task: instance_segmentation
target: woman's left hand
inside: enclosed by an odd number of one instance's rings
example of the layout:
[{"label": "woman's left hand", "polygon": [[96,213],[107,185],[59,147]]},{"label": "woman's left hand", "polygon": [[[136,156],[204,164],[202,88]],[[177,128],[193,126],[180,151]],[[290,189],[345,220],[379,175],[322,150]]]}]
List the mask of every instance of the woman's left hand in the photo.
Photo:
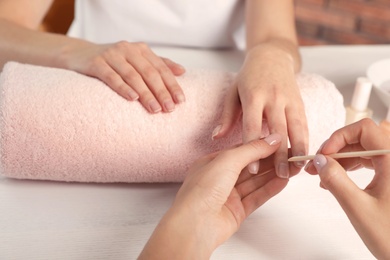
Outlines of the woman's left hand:
[{"label": "woman's left hand", "polygon": [[[242,222],[256,209],[278,193],[287,185],[288,179],[278,178],[275,174],[272,155],[279,147],[281,139],[280,134],[273,134],[262,140],[257,140],[229,150],[209,155],[199,160],[191,167],[185,180],[177,195],[173,205],[160,222],[148,243],[141,254],[141,259],[189,259],[208,259],[215,249],[237,231]],[[241,173],[248,163],[262,159],[258,176],[246,172]]]},{"label": "woman's left hand", "polygon": [[[291,142],[292,156],[306,155],[308,148],[308,129],[304,106],[296,81],[296,77],[294,69],[293,60],[286,52],[270,44],[254,46],[247,54],[244,64],[237,76],[234,84],[227,95],[220,125],[218,126],[213,134],[213,138],[219,138],[227,135],[229,131],[233,128],[236,122],[242,113],[243,125],[243,143],[262,138],[262,123],[264,118],[268,125],[270,133],[278,133],[282,135],[282,141],[280,146],[275,155],[275,166],[277,175],[282,178],[288,178],[291,174],[287,160],[288,158],[288,140]],[[248,165],[248,170],[252,173],[257,173],[259,166],[259,162],[257,161]],[[303,166],[303,162],[294,163],[298,172]]]}]

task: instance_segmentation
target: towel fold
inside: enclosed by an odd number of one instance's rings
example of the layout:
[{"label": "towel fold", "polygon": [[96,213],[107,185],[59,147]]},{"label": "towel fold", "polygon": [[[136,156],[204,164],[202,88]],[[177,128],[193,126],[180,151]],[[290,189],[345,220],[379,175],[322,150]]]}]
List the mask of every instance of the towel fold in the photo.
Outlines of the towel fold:
[{"label": "towel fold", "polygon": [[[217,124],[221,114],[226,91],[232,83],[235,74],[228,72],[204,70],[189,70],[184,75],[177,78],[185,93],[187,101],[177,106],[174,112],[170,113],[149,114],[139,103],[126,101],[99,80],[67,70],[9,62],[5,66],[0,76],[0,148],[1,174],[12,178],[85,182],[179,182],[183,180],[187,169],[193,161],[205,154],[226,148],[241,142],[241,133],[240,122],[228,137],[213,142],[210,135]],[[345,115],[342,96],[332,83],[320,76],[312,74],[299,74],[297,79],[305,106],[309,126],[310,152],[315,152],[323,141],[335,130],[344,125]],[[263,134],[267,135],[267,127],[264,123]]]}]

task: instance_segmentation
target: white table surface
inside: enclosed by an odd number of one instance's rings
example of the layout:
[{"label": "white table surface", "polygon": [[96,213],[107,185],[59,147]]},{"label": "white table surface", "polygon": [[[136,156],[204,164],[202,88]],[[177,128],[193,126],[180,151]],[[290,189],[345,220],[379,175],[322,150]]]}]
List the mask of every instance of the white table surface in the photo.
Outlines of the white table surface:
[{"label": "white table surface", "polygon": [[[15,180],[0,177],[0,259],[135,259],[138,255],[159,220],[171,203],[180,184],[94,184]],[[374,259],[354,230],[346,216],[330,193],[320,188],[318,176],[312,176],[303,172],[291,179],[286,189],[251,215],[234,236],[216,250],[211,259]],[[390,57],[390,46],[348,46],[302,47],[304,71],[318,73],[333,81],[345,97],[345,103],[349,105],[355,80],[360,76],[365,76],[365,71],[369,64],[377,60]],[[169,57],[189,68],[205,68],[238,71],[243,56],[240,52],[157,48],[154,50],[162,56]],[[386,114],[386,109],[373,92],[369,106],[374,109],[374,119],[379,122]],[[359,186],[364,187],[369,181],[373,173],[369,170],[361,170],[352,174]]]}]

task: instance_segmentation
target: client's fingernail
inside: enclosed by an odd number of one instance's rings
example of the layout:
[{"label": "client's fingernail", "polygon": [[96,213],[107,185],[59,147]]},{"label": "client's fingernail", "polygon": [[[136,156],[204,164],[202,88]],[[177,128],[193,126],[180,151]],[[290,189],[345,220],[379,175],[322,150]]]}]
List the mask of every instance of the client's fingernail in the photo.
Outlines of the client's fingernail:
[{"label": "client's fingernail", "polygon": [[259,170],[259,161],[255,161],[257,162],[253,162],[248,165],[248,171],[252,174],[257,174]]},{"label": "client's fingernail", "polygon": [[318,173],[327,163],[327,160],[325,156],[321,154],[317,154],[313,160],[314,165]]},{"label": "client's fingernail", "polygon": [[313,161],[309,161],[306,165],[304,169],[305,169],[306,172],[309,168],[311,168],[313,164]]},{"label": "client's fingernail", "polygon": [[281,142],[281,135],[276,133],[269,135],[263,139],[266,142],[270,145],[275,145]]},{"label": "client's fingernail", "polygon": [[176,94],[175,97],[176,97],[176,101],[180,104],[180,103],[184,103],[185,101],[185,96],[182,94]]},{"label": "client's fingernail", "polygon": [[277,170],[277,176],[281,178],[289,178],[289,168],[288,164],[284,163],[280,163]]},{"label": "client's fingernail", "polygon": [[139,99],[139,95],[135,92],[134,91],[130,91],[129,90],[128,95],[132,101],[138,100]]},{"label": "client's fingernail", "polygon": [[223,125],[219,125],[213,130],[212,135],[212,140],[214,140],[214,138],[218,135],[220,130],[221,130],[222,126]]},{"label": "client's fingernail", "polygon": [[155,113],[160,112],[162,109],[158,102],[155,100],[153,100],[149,102],[149,106],[151,111]]},{"label": "client's fingernail", "polygon": [[[294,165],[299,168],[301,168],[305,165],[305,161],[297,161],[293,163],[295,164]],[[299,153],[294,156],[303,156],[306,154],[302,153]]]},{"label": "client's fingernail", "polygon": [[164,105],[165,109],[169,112],[170,112],[174,111],[175,107],[174,103],[170,100],[166,101],[165,100]]}]

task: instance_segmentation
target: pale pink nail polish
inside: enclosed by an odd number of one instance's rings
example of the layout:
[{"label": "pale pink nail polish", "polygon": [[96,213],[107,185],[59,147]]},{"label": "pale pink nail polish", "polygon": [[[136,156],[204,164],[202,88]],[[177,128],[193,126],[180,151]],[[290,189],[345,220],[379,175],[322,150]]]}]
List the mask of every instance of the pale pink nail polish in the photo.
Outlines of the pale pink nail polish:
[{"label": "pale pink nail polish", "polygon": [[176,94],[175,97],[176,97],[176,101],[180,104],[180,103],[184,103],[186,100],[184,95],[182,94]]},{"label": "pale pink nail polish", "polygon": [[281,135],[276,133],[269,135],[263,139],[266,142],[270,145],[275,145],[281,142]]},{"label": "pale pink nail polish", "polygon": [[327,163],[327,160],[325,156],[321,154],[317,154],[313,160],[313,163],[318,173]]},{"label": "pale pink nail polish", "polygon": [[149,102],[149,106],[151,111],[155,113],[157,113],[161,111],[162,109],[161,107],[156,100],[153,100]]},{"label": "pale pink nail polish", "polygon": [[174,111],[175,107],[174,103],[171,101],[169,100],[164,102],[164,106],[166,110],[166,111],[170,112]]},{"label": "pale pink nail polish", "polygon": [[248,165],[248,171],[252,174],[257,174],[259,170],[259,161],[255,161],[257,162],[253,162]]},{"label": "pale pink nail polish", "polygon": [[212,135],[212,140],[214,140],[214,138],[218,135],[220,130],[221,130],[222,126],[223,125],[219,125],[213,130]]},{"label": "pale pink nail polish", "polygon": [[132,101],[134,101],[139,99],[139,96],[136,92],[130,91],[129,90],[128,95]]},{"label": "pale pink nail polish", "polygon": [[277,176],[281,178],[285,178],[285,179],[289,178],[289,168],[288,164],[284,163],[280,163],[277,170]]},{"label": "pale pink nail polish", "polygon": [[[294,162],[294,165],[298,168],[302,168],[305,164],[307,162],[303,161],[298,161]],[[302,153],[298,153],[298,154],[294,156],[303,156],[306,154]]]}]

